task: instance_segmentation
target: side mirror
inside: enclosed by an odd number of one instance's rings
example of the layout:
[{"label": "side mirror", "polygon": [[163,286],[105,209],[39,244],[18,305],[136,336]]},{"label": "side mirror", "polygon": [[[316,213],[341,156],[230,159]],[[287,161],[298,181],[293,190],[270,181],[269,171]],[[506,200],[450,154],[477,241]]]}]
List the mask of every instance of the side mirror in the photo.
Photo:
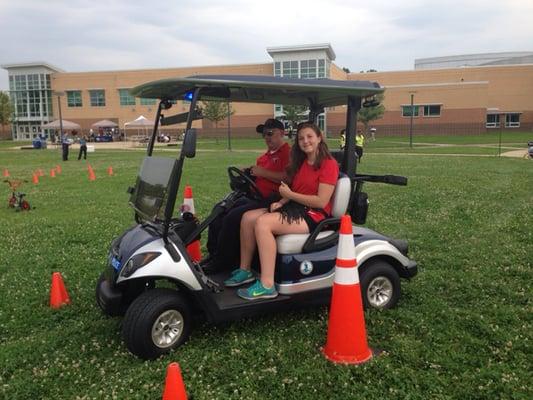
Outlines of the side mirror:
[{"label": "side mirror", "polygon": [[192,128],[188,130],[187,130],[184,137],[182,145],[182,155],[183,155],[188,158],[193,158],[195,157],[196,147],[196,129]]}]

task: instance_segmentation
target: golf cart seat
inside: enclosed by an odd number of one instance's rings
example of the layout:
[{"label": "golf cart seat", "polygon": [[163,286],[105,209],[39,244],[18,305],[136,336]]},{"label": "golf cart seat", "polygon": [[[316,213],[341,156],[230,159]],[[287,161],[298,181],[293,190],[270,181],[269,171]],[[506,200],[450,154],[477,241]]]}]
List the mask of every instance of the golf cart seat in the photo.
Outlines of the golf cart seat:
[{"label": "golf cart seat", "polygon": [[338,228],[341,216],[347,212],[349,202],[351,193],[351,185],[349,177],[344,174],[341,174],[336,184],[333,195],[332,208],[332,217],[322,220],[313,232],[306,234],[294,234],[280,235],[276,237],[277,247],[278,254],[296,254],[322,250],[337,243],[338,233]]}]

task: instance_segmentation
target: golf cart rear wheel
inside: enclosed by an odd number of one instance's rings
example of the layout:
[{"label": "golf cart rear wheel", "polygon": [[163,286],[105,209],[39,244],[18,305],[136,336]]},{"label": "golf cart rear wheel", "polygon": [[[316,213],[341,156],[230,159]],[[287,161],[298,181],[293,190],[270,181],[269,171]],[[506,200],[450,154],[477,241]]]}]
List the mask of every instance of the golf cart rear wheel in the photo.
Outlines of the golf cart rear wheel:
[{"label": "golf cart rear wheel", "polygon": [[142,293],[129,307],[124,318],[122,331],[125,342],[129,350],[134,354],[143,359],[153,359],[178,347],[187,340],[191,329],[191,312],[186,298],[175,290],[164,288],[156,288]]},{"label": "golf cart rear wheel", "polygon": [[376,260],[369,263],[365,263],[362,268],[360,277],[363,302],[365,309],[371,308],[382,309],[389,309],[395,307],[400,297],[401,288],[399,275],[395,268],[387,262],[380,260]]}]

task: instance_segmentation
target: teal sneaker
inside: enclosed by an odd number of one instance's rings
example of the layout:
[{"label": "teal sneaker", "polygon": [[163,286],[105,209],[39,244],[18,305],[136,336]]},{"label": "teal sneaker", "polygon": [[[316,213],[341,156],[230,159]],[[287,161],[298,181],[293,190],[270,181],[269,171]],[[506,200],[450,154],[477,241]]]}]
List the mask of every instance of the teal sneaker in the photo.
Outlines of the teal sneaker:
[{"label": "teal sneaker", "polygon": [[238,268],[231,273],[230,278],[224,281],[224,285],[227,287],[235,287],[247,283],[254,281],[255,278],[252,272]]},{"label": "teal sneaker", "polygon": [[276,298],[278,296],[278,292],[276,290],[274,285],[270,288],[264,287],[258,278],[253,285],[246,289],[239,289],[237,292],[238,296],[242,298],[247,300],[266,299]]}]

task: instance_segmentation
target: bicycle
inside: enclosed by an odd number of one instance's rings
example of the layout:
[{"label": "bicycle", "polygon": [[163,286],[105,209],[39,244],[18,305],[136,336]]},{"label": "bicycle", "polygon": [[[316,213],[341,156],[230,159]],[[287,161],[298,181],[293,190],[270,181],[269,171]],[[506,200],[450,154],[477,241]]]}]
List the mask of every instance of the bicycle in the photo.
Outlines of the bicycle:
[{"label": "bicycle", "polygon": [[26,194],[21,192],[17,192],[17,189],[21,186],[23,182],[27,182],[28,181],[16,180],[12,180],[6,179],[4,182],[8,183],[12,192],[12,193],[8,200],[8,207],[16,209],[16,211],[27,211],[31,209],[29,202],[26,200],[24,198]]}]

